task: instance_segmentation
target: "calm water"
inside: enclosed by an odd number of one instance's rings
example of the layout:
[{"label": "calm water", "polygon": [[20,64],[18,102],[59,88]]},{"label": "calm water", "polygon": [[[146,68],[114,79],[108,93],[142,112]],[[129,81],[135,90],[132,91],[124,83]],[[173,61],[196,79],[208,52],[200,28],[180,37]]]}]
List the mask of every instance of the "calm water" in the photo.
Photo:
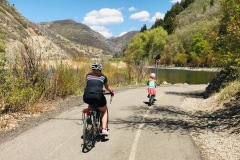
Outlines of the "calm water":
[{"label": "calm water", "polygon": [[216,76],[218,72],[199,71],[178,70],[176,69],[161,69],[155,70],[157,69],[151,69],[151,71],[157,74],[158,80],[161,84],[164,80],[165,81],[172,84],[179,83],[197,84],[206,84],[210,82]]}]

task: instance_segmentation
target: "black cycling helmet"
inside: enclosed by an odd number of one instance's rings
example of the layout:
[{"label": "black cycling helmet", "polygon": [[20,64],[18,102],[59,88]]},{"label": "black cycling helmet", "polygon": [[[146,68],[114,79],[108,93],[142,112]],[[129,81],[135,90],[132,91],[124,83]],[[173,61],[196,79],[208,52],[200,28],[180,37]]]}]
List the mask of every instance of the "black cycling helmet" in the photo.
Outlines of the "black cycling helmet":
[{"label": "black cycling helmet", "polygon": [[93,63],[92,66],[92,70],[100,70],[101,72],[102,68],[102,65],[98,63]]}]

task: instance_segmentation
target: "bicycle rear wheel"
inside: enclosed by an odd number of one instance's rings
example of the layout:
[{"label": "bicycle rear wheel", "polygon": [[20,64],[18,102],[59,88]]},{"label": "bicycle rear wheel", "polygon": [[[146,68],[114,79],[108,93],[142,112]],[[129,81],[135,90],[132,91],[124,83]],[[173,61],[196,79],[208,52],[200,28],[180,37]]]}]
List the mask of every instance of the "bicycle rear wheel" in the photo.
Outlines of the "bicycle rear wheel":
[{"label": "bicycle rear wheel", "polygon": [[154,96],[152,94],[149,99],[149,106],[153,105],[154,101]]},{"label": "bicycle rear wheel", "polygon": [[94,147],[96,141],[95,140],[96,135],[96,131],[94,127],[93,120],[93,116],[88,114],[84,114],[83,130],[83,144],[85,148],[89,151],[90,150]]}]

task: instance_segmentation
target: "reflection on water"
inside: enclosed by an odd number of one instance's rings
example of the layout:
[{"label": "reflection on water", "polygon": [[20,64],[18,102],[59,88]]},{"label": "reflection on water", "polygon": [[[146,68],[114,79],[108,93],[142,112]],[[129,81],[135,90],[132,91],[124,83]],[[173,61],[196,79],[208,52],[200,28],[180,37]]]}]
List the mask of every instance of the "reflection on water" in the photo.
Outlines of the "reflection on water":
[{"label": "reflection on water", "polygon": [[206,84],[210,82],[216,76],[218,72],[199,71],[184,70],[172,69],[151,69],[151,72],[153,72],[157,74],[157,79],[161,84],[164,80],[165,81],[172,84],[179,83],[197,84]]}]

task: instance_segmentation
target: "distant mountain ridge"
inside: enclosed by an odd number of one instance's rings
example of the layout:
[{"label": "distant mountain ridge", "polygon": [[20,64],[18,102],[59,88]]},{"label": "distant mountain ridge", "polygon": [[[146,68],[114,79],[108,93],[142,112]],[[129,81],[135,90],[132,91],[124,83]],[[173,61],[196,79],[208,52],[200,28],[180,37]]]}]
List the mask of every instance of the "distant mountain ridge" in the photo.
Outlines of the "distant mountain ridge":
[{"label": "distant mountain ridge", "polygon": [[111,38],[108,39],[101,35],[100,33],[96,32],[86,25],[81,23],[78,23],[71,19],[61,20],[50,22],[34,23],[28,20],[20,14],[16,8],[5,0],[0,0],[0,19],[1,17],[0,26],[0,33],[8,36],[3,36],[6,55],[13,58],[22,53],[22,47],[23,49],[26,43],[33,47],[36,53],[38,53],[41,58],[45,57],[45,58],[53,60],[57,58],[70,59],[84,56],[90,58],[95,57],[102,58],[100,57],[114,56],[123,50],[131,40],[137,31],[127,33],[121,37]]},{"label": "distant mountain ridge", "polygon": [[130,42],[133,37],[137,32],[137,31],[130,32],[120,37],[112,38],[108,39],[99,33],[91,29],[91,28],[84,24],[75,22],[74,20],[68,19],[66,20],[62,20],[50,22],[46,22],[38,23],[38,26],[43,29],[49,34],[50,32],[53,33],[58,34],[72,42],[93,47],[96,48],[102,49],[105,53],[106,54],[114,55],[115,53],[119,52]]}]

